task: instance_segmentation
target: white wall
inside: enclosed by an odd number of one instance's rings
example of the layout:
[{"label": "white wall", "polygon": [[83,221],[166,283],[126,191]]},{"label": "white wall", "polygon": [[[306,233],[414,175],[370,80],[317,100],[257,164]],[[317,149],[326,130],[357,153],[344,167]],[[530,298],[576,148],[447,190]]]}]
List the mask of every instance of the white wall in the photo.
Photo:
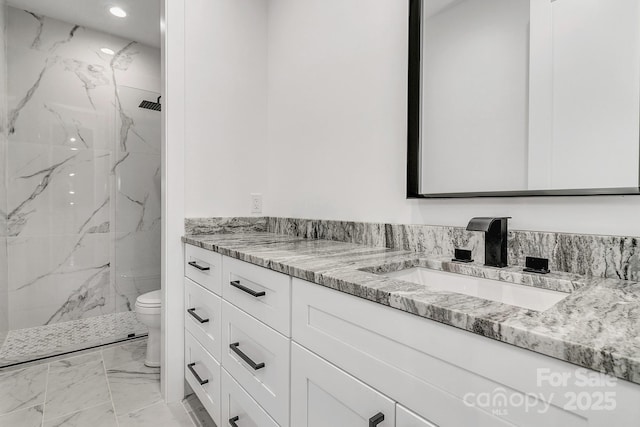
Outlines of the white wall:
[{"label": "white wall", "polygon": [[[520,229],[634,235],[640,235],[640,197],[620,196],[600,197],[432,200],[405,200],[406,149],[407,21],[408,1],[387,0],[268,0],[269,108],[268,151],[262,151],[263,141],[256,138],[251,152],[244,152],[231,142],[216,141],[203,123],[213,123],[215,109],[190,95],[187,108],[191,137],[187,137],[187,189],[186,216],[249,215],[248,193],[260,185],[265,194],[264,213],[268,215],[350,220],[453,225],[465,225],[472,216],[513,215],[512,227]],[[194,13],[195,8],[211,8],[210,2],[200,1],[191,3],[186,27],[199,37],[186,52],[211,52],[215,39],[211,13]],[[186,79],[191,94],[197,89],[202,95],[215,96],[215,84],[209,76],[216,66],[204,68],[205,60],[195,61],[192,53],[187,72],[204,80],[197,82]],[[238,183],[238,176],[219,176],[212,166],[211,156],[229,159],[223,170],[236,169],[250,161],[268,161],[268,171],[262,169]],[[243,23],[243,33],[253,33],[254,27]],[[268,192],[264,187],[268,175]]]},{"label": "white wall", "polygon": [[405,200],[406,142],[407,2],[383,0],[271,0],[269,16],[269,192],[265,199],[266,213],[270,215],[370,221],[381,221],[452,225],[465,225],[472,216],[513,215],[512,227],[520,229],[635,235],[640,235],[640,197],[626,196],[597,197],[435,200]]},{"label": "white wall", "polygon": [[191,0],[185,3],[186,40],[185,47],[186,136],[185,143],[185,172],[186,176],[185,201],[188,216],[229,216],[249,213],[251,192],[266,192],[266,137],[267,115],[266,107],[267,5],[266,0],[243,0],[231,1]]}]

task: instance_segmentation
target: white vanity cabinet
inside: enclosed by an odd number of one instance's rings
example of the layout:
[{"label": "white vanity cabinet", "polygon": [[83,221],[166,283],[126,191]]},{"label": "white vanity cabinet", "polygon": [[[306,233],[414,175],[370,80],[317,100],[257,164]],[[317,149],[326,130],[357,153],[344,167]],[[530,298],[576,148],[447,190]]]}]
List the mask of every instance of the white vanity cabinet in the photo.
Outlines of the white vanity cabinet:
[{"label": "white vanity cabinet", "polygon": [[[185,265],[189,267],[185,281],[186,360],[185,377],[218,425],[285,427],[372,427],[488,427],[511,426],[536,427],[636,427],[640,418],[640,386],[475,334],[218,254],[194,251],[187,246]],[[609,381],[606,385],[579,385],[576,380],[587,375]],[[215,275],[188,264],[195,261],[198,267],[211,267]],[[563,384],[556,383],[559,378],[566,378]]]},{"label": "white vanity cabinet", "polygon": [[[638,385],[599,374],[562,361],[492,340],[462,330],[294,278],[292,305],[292,340],[396,402],[399,406],[397,425],[419,425],[492,427],[499,426],[527,426],[588,427],[636,426],[640,417],[640,389]],[[586,374],[611,380],[616,384],[597,387],[576,384]],[[294,369],[292,373],[292,384],[300,383],[299,373]],[[607,393],[615,408],[600,401],[608,398],[602,393]],[[293,367],[298,363],[295,351],[292,355]],[[560,378],[566,378],[566,385],[557,384]],[[295,427],[311,426],[303,423]]]},{"label": "white vanity cabinet", "polygon": [[218,426],[261,427],[288,427],[290,414],[290,337],[291,277],[190,245],[185,246],[185,378]]}]

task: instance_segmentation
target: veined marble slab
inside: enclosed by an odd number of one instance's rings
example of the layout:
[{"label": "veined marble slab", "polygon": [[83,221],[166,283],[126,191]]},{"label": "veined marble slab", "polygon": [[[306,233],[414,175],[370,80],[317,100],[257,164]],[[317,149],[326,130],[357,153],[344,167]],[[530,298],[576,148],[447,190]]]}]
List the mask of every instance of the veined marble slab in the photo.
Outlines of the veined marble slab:
[{"label": "veined marble slab", "polygon": [[[554,274],[540,276],[511,269],[497,269],[485,267],[478,263],[461,265],[449,262],[442,258],[432,258],[430,253],[418,253],[409,250],[367,246],[326,240],[305,239],[297,236],[268,233],[238,233],[182,237],[184,242],[356,296],[497,340],[640,384],[640,284],[633,281],[614,279],[579,277],[569,274]],[[541,287],[569,292],[567,297],[546,311],[539,312],[461,294],[433,290],[425,286],[385,277],[375,273],[412,267],[416,265]]]},{"label": "veined marble slab", "polygon": [[[236,231],[264,231],[304,238],[321,239],[394,249],[399,249],[423,253],[433,257],[451,257],[456,248],[472,250],[474,261],[484,263],[484,233],[466,231],[465,227],[422,225],[412,225],[272,217],[256,218],[215,218],[186,220],[186,234],[211,234]],[[549,258],[551,271],[597,277],[630,280],[640,280],[640,237],[610,236],[511,230],[509,234],[508,247],[509,264],[515,266],[524,266],[526,256]],[[245,227],[241,224],[266,222],[266,229]],[[225,228],[224,224],[235,224]]]},{"label": "veined marble slab", "polygon": [[211,234],[218,234],[244,232],[262,232],[267,231],[267,218],[263,217],[222,217],[218,218],[189,218],[185,219],[185,233],[194,235]]}]

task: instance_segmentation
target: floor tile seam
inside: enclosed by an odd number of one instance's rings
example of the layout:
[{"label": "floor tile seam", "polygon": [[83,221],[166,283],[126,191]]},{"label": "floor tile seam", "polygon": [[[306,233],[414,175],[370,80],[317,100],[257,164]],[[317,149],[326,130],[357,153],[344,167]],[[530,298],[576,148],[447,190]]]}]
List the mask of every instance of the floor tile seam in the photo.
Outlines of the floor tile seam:
[{"label": "floor tile seam", "polygon": [[116,427],[119,427],[119,423],[118,418],[115,407],[115,404],[113,400],[113,395],[111,389],[111,385],[109,381],[108,375],[106,367],[106,363],[104,357],[104,349],[101,349],[100,351],[103,363],[103,367],[107,384],[108,391],[111,404],[113,411],[114,417],[116,421]]},{"label": "floor tile seam", "polygon": [[50,363],[47,363],[47,372],[45,380],[45,389],[42,406],[42,412],[41,427],[44,427],[47,397],[49,380],[50,367]]}]

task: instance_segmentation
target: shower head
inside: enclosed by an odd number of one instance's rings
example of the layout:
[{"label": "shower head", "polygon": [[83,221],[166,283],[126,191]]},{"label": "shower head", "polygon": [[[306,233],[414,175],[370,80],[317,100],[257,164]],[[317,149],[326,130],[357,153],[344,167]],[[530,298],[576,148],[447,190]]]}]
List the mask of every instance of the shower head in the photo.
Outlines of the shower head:
[{"label": "shower head", "polygon": [[156,111],[161,111],[161,106],[160,102],[161,96],[157,97],[157,102],[155,102],[144,100],[140,103],[139,108],[148,109]]}]

